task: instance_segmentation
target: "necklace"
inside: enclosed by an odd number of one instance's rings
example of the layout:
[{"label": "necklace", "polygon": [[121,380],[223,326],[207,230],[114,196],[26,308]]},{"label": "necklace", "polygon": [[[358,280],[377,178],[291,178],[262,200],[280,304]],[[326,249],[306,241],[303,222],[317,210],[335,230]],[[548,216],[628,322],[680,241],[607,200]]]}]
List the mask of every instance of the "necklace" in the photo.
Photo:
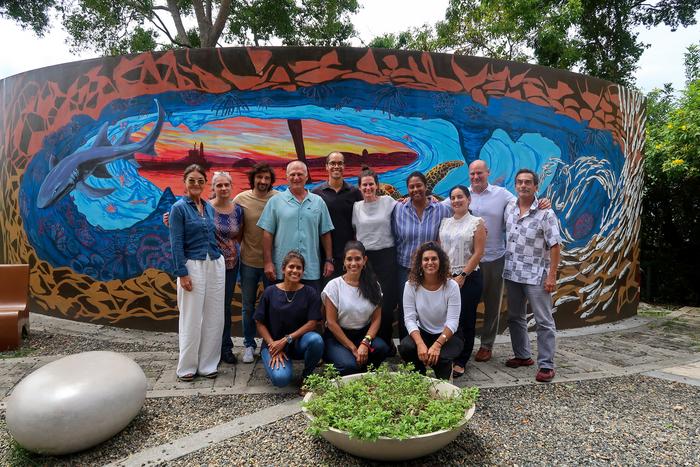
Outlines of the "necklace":
[{"label": "necklace", "polygon": [[289,298],[288,293],[288,291],[284,290],[285,298],[287,302],[288,303],[292,303],[299,289],[298,289],[294,291],[291,297],[292,298]]}]

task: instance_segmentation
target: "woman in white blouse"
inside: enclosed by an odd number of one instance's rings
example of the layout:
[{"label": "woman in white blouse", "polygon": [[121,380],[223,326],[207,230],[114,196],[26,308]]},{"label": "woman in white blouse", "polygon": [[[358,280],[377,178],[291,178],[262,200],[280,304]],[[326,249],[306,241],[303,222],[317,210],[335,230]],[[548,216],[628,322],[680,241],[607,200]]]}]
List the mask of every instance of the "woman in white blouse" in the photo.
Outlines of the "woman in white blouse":
[{"label": "woman in white blouse", "polygon": [[453,377],[463,376],[465,366],[472,353],[475,339],[476,309],[481,298],[483,282],[479,264],[484,252],[486,237],[486,232],[483,220],[469,213],[470,195],[469,189],[459,184],[450,191],[450,200],[454,215],[448,218],[443,219],[439,231],[439,240],[449,259],[451,267],[451,276],[460,288],[461,308],[458,333],[464,342],[463,350],[455,359],[453,369]]},{"label": "woman in white blouse", "polygon": [[376,173],[364,165],[358,179],[359,188],[363,196],[363,200],[355,203],[353,209],[352,222],[356,235],[356,239],[362,243],[366,249],[366,254],[380,284],[382,292],[382,317],[381,324],[378,334],[390,347],[390,352],[393,356],[396,351],[393,342],[393,331],[394,313],[398,300],[398,285],[396,281],[396,253],[391,226],[392,213],[397,201],[387,195],[377,196],[378,182]]},{"label": "woman in white blouse", "polygon": [[326,311],[325,360],[333,364],[342,376],[364,371],[368,363],[378,367],[386,357],[389,351],[388,345],[382,338],[377,336],[381,320],[381,303],[382,295],[380,287],[369,263],[363,243],[357,241],[349,241],[344,248],[343,275],[332,280],[325,287],[321,295]]},{"label": "woman in white blouse", "polygon": [[462,351],[463,342],[456,334],[459,325],[460,307],[460,293],[458,284],[451,278],[449,260],[442,248],[435,242],[428,242],[421,245],[415,252],[403,296],[404,320],[408,335],[400,341],[399,352],[405,361],[413,363],[417,370],[424,374],[427,367],[432,367],[438,378],[447,379],[451,376],[453,361]]}]

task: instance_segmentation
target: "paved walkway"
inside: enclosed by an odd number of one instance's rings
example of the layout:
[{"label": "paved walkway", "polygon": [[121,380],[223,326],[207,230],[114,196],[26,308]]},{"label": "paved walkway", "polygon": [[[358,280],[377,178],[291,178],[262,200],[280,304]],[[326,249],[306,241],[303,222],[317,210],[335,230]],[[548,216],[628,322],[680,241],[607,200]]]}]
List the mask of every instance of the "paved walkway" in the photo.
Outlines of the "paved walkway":
[{"label": "paved walkway", "polygon": [[[557,370],[556,383],[635,374],[641,374],[700,386],[700,309],[686,307],[661,318],[636,317],[613,324],[559,332],[556,358]],[[253,364],[221,365],[219,376],[216,380],[199,379],[192,383],[177,382],[175,375],[177,352],[158,351],[126,353],[142,367],[148,379],[148,398],[162,398],[192,395],[268,394],[290,392],[295,389],[276,389],[269,384],[259,359]],[[135,453],[115,464],[120,465],[140,465],[173,459],[298,412],[298,398],[215,427],[189,435],[177,441]],[[121,344],[152,342],[177,349],[177,335],[165,333],[152,333],[79,323],[36,315],[32,315],[32,331],[49,331],[55,334],[84,337]],[[502,364],[511,354],[508,336],[499,336],[494,349],[494,359],[485,363],[468,363],[466,375],[454,382],[459,385],[475,385],[483,388],[534,384],[535,367],[511,369]],[[4,399],[24,376],[61,356],[53,356],[0,359],[0,409],[4,409]],[[239,338],[235,343],[238,350],[242,343]]]}]

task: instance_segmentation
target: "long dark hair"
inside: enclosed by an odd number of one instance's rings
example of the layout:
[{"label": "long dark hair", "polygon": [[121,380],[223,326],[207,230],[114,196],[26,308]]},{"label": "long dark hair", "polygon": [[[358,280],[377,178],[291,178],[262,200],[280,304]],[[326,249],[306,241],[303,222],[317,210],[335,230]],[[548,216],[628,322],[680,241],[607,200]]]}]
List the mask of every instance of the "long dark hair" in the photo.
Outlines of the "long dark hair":
[{"label": "long dark hair", "polygon": [[[382,295],[380,286],[369,262],[366,262],[360,273],[359,284],[359,289],[360,295],[374,305],[378,306],[381,302]],[[366,250],[362,242],[356,240],[352,240],[347,242],[344,249],[343,260],[350,250],[356,250],[360,252],[363,257],[366,257]]]},{"label": "long dark hair", "polygon": [[433,241],[425,242],[417,248],[412,258],[412,264],[408,276],[408,280],[417,288],[418,286],[423,284],[424,278],[422,267],[422,257],[425,252],[430,251],[434,251],[437,253],[440,265],[437,272],[438,280],[442,285],[446,284],[450,276],[450,268],[449,259],[447,255],[437,242]]}]

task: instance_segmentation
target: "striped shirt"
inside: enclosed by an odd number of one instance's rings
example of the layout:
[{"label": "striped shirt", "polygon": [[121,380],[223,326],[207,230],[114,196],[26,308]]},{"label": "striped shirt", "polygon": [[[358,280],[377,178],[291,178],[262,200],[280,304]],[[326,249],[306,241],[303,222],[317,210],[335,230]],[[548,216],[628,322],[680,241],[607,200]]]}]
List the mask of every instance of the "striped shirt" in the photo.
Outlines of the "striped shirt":
[{"label": "striped shirt", "polygon": [[405,268],[410,268],[412,256],[415,250],[422,244],[429,241],[437,241],[439,230],[442,219],[452,216],[451,208],[440,203],[431,202],[424,208],[422,219],[419,219],[412,202],[398,203],[392,214],[392,229],[395,241],[398,263]]}]

